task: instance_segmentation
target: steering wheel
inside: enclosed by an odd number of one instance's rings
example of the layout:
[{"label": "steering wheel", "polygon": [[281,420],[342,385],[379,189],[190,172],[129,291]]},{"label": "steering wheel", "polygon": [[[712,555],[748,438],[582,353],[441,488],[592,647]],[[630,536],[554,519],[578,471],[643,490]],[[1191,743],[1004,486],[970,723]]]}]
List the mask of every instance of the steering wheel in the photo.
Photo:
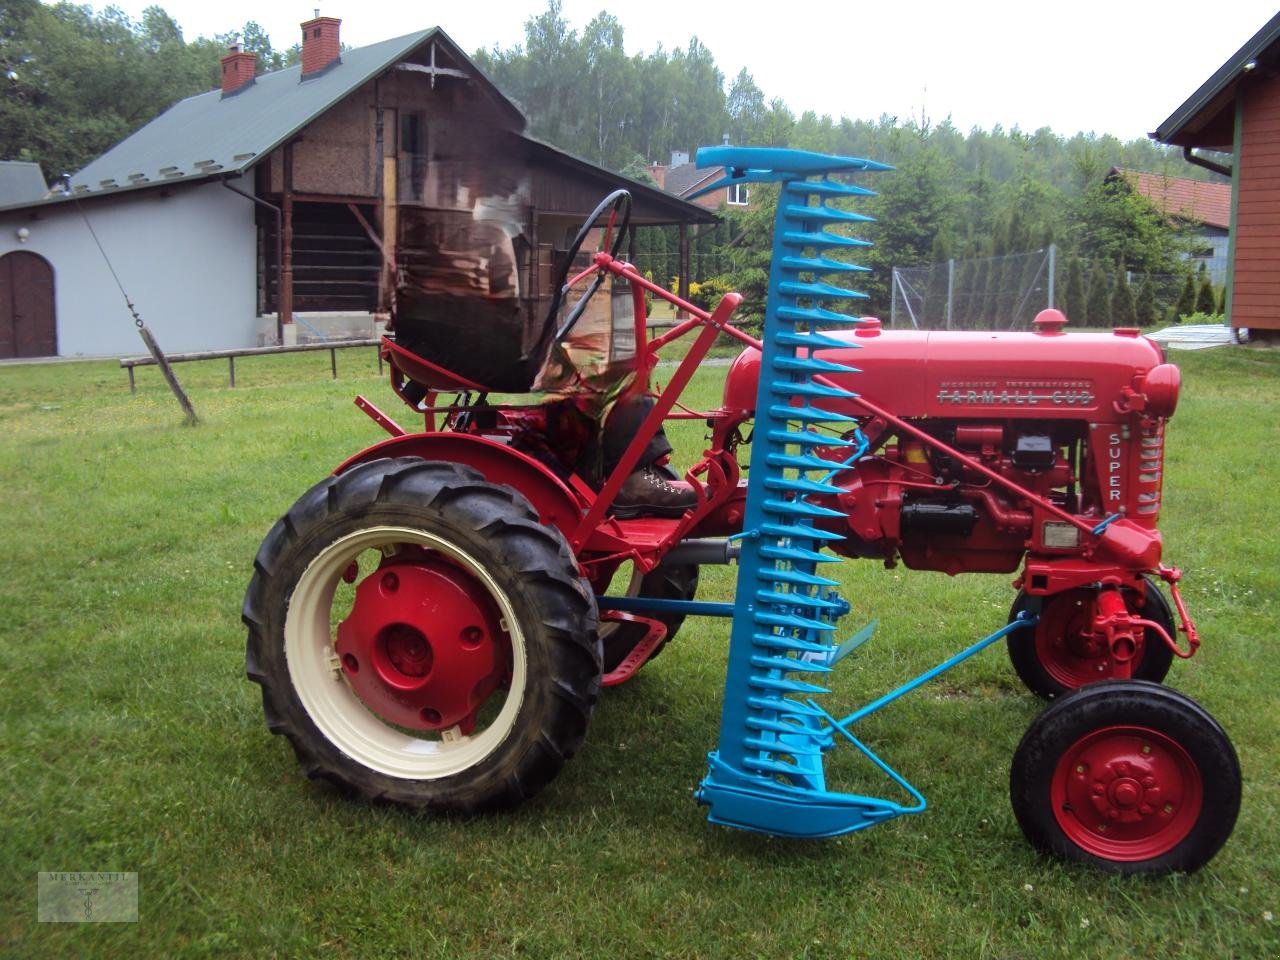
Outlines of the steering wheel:
[{"label": "steering wheel", "polygon": [[[556,292],[548,319],[554,322],[567,290],[566,285],[575,261],[589,233],[603,216],[608,213],[605,241],[610,257],[617,257],[630,221],[632,202],[631,194],[626,189],[619,189],[607,195],[583,223],[570,246],[562,268],[554,285]],[[584,312],[589,301],[603,283],[605,271],[599,270],[586,290],[568,311],[563,322],[555,334],[554,342],[560,342],[570,331]]]}]

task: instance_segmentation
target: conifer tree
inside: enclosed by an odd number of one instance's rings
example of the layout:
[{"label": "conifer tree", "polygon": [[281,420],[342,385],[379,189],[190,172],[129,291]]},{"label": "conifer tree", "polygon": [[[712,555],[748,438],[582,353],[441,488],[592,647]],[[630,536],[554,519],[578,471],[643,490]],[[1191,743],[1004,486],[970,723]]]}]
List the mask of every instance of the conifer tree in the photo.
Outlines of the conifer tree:
[{"label": "conifer tree", "polygon": [[1136,323],[1141,326],[1149,326],[1155,324],[1159,318],[1156,301],[1154,285],[1149,274],[1141,282],[1135,304]]},{"label": "conifer tree", "polygon": [[1207,314],[1215,313],[1216,300],[1205,262],[1201,261],[1198,273],[1198,286],[1195,307],[1196,312]]},{"label": "conifer tree", "polygon": [[1173,322],[1177,322],[1182,318],[1189,315],[1195,311],[1196,287],[1191,273],[1187,272],[1178,298],[1174,307]]},{"label": "conifer tree", "polygon": [[1136,303],[1123,266],[1118,269],[1115,288],[1110,301],[1110,307],[1111,321],[1113,325],[1123,327],[1132,327],[1137,325]]},{"label": "conifer tree", "polygon": [[1097,263],[1091,273],[1085,311],[1086,315],[1085,323],[1092,327],[1111,326],[1110,305],[1111,291],[1107,272],[1101,263]]}]

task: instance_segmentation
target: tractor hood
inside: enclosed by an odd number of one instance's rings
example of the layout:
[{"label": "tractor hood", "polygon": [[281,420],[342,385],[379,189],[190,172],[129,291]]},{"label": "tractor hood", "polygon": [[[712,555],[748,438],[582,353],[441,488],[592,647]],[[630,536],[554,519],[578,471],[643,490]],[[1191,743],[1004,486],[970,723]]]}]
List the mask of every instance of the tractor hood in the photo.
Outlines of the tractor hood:
[{"label": "tractor hood", "polygon": [[[818,351],[817,357],[858,368],[858,374],[831,374],[829,379],[901,416],[912,417],[1035,416],[1077,419],[1084,413],[1111,420],[1119,413],[1147,408],[1162,416],[1170,415],[1177,401],[1178,369],[1165,361],[1160,348],[1135,330],[1122,329],[1109,333],[1066,333],[1049,324],[1033,332],[976,332],[886,331],[877,320],[866,320],[856,331],[824,332],[825,336],[845,342],[849,346]],[[752,348],[743,352],[733,364],[725,386],[726,407],[754,410],[760,363],[760,353]],[[841,413],[845,404],[839,401],[823,401],[820,406]]]}]

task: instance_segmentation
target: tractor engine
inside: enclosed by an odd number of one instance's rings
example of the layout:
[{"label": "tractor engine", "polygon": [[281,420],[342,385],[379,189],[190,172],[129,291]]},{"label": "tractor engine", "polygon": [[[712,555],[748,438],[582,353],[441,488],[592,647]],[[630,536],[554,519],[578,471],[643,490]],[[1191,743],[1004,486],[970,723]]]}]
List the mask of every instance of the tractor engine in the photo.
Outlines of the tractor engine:
[{"label": "tractor engine", "polygon": [[[830,544],[835,551],[933,571],[1010,573],[1027,561],[1026,592],[1042,595],[1105,579],[1111,573],[1130,583],[1158,565],[1164,426],[1176,405],[1180,383],[1177,367],[1165,362],[1160,348],[1131,328],[1104,333],[1064,333],[1062,314],[1046,310],[1033,333],[888,331],[868,319],[853,333],[825,333],[849,346],[821,351],[817,357],[857,367],[858,375],[834,375],[829,381],[860,396],[815,400],[815,404],[857,417],[861,431],[845,436],[866,446],[855,465],[830,479],[843,493],[814,501],[843,514],[823,521],[826,528],[847,538]],[[1120,556],[1098,549],[1097,541],[1048,505],[1094,526],[1121,518],[1143,547]],[[749,350],[736,360],[726,388],[726,406],[735,407],[754,396],[760,356]],[[873,412],[878,408],[918,430],[912,434]],[[1024,496],[975,467],[974,462],[1034,496]],[[823,454],[843,462],[851,448],[834,446]]]}]

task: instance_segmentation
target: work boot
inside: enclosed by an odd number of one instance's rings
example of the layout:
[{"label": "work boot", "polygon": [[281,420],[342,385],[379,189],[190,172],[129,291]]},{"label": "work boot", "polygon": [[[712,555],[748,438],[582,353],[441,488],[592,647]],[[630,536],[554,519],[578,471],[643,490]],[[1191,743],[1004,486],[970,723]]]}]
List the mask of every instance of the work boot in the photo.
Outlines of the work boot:
[{"label": "work boot", "polygon": [[671,483],[651,464],[633,471],[627,478],[615,498],[610,511],[615,518],[626,519],[644,516],[677,518],[697,505],[697,497],[692,489],[684,485],[676,486]]}]

